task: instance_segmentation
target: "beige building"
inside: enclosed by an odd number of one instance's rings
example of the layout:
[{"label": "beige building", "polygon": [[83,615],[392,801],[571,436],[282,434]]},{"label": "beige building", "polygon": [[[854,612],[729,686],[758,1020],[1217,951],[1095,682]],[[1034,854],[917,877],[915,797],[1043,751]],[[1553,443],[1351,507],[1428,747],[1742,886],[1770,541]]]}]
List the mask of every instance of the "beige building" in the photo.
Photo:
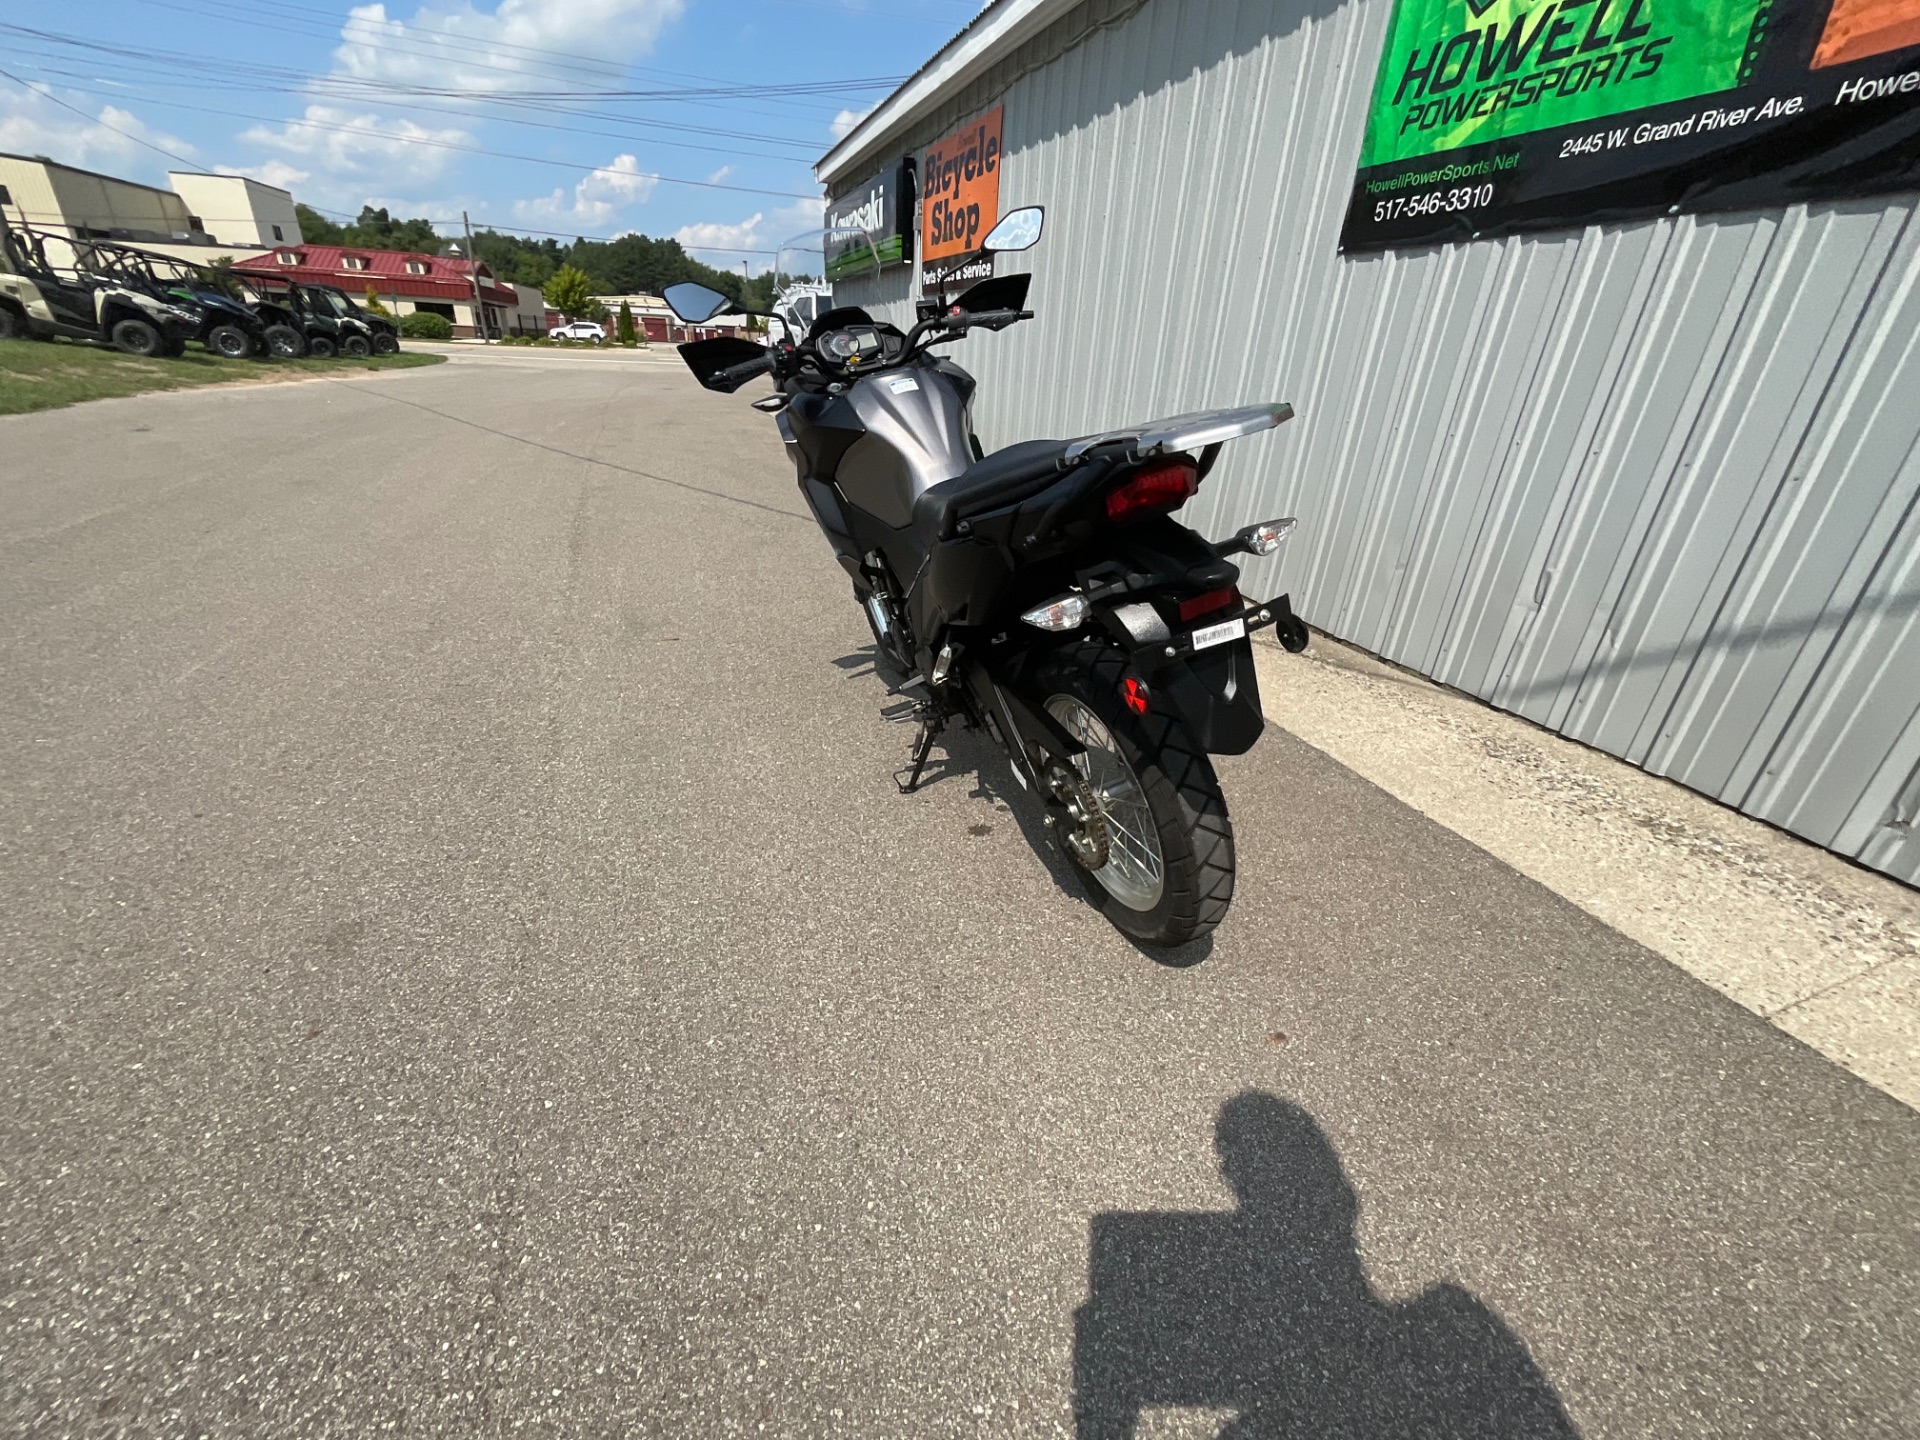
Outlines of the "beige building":
[{"label": "beige building", "polygon": [[537,287],[514,283],[510,287],[516,295],[517,305],[509,318],[508,327],[510,333],[520,334],[545,335],[551,326],[559,323],[558,315],[546,306],[541,290]]},{"label": "beige building", "polygon": [[303,241],[291,192],[242,176],[169,171],[169,179],[175,192],[187,205],[192,217],[223,244],[265,248],[280,244],[299,244]]},{"label": "beige building", "polygon": [[[118,241],[197,264],[225,255],[239,261],[275,244],[277,234],[291,244],[301,241],[291,193],[244,177],[174,173],[171,191],[61,164],[47,158],[0,153],[0,211],[10,221],[74,238]],[[72,263],[49,254],[58,263]]]}]

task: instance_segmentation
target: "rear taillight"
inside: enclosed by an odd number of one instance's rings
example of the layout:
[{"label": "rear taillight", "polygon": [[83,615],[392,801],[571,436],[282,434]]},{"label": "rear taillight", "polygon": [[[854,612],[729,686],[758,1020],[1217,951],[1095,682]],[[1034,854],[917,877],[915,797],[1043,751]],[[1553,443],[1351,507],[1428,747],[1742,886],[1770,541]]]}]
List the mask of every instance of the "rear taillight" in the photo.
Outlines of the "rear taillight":
[{"label": "rear taillight", "polygon": [[1197,469],[1191,462],[1177,461],[1142,470],[1106,496],[1106,513],[1109,520],[1117,522],[1145,514],[1165,513],[1177,508],[1198,491]]},{"label": "rear taillight", "polygon": [[1228,587],[1208,592],[1182,601],[1178,605],[1178,613],[1181,623],[1237,603],[1240,598],[1236,587]]}]

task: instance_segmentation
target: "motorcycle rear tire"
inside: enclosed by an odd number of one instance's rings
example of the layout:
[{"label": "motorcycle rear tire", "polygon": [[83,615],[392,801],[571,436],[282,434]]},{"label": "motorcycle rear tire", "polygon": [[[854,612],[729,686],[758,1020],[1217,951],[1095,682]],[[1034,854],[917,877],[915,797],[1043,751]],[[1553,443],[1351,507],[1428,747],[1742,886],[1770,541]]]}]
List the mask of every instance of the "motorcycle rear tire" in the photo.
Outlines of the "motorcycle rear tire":
[{"label": "motorcycle rear tire", "polygon": [[1145,716],[1135,716],[1122,701],[1121,685],[1129,670],[1126,656],[1108,644],[1088,639],[1059,652],[1042,667],[1035,696],[1043,706],[1061,695],[1077,700],[1105,726],[1140,785],[1152,817],[1161,859],[1163,882],[1157,900],[1147,909],[1134,908],[1106,889],[1097,872],[1079,870],[1093,904],[1124,934],[1145,947],[1178,947],[1206,936],[1225,918],[1231,903],[1236,873],[1234,838],[1228,811],[1209,757],[1195,742],[1182,721],[1154,701]]}]

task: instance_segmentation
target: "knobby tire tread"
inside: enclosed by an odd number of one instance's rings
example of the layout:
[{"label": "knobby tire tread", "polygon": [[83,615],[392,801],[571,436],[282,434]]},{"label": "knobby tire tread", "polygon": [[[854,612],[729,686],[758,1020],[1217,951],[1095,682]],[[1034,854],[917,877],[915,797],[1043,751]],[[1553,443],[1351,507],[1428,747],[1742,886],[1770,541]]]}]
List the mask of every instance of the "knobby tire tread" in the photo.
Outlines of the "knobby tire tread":
[{"label": "knobby tire tread", "polygon": [[[1179,720],[1154,706],[1145,717],[1134,717],[1117,699],[1128,665],[1127,657],[1110,646],[1090,639],[1063,651],[1047,669],[1065,678],[1076,672],[1085,679],[1080,694],[1108,728],[1141,753],[1128,757],[1139,773],[1142,763],[1159,771],[1178,802],[1182,847],[1191,853],[1191,867],[1169,848],[1165,826],[1161,826],[1162,861],[1170,902],[1162,938],[1145,942],[1178,946],[1204,937],[1220,924],[1230,908],[1236,873],[1234,838],[1226,804],[1210,761]],[[1091,889],[1106,894],[1092,875],[1087,876]],[[1141,774],[1142,785],[1152,788],[1152,777]],[[1103,907],[1112,919],[1118,902]]]}]

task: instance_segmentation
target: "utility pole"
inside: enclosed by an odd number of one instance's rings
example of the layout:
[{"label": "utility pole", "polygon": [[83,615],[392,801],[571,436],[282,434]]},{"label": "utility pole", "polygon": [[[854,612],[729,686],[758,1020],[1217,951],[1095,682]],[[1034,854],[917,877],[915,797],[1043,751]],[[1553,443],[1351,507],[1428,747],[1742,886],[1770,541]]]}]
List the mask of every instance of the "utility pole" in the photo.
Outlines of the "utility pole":
[{"label": "utility pole", "polygon": [[477,258],[474,252],[472,233],[468,212],[463,210],[462,215],[466,238],[466,248],[474,296],[476,328],[484,344],[490,343],[477,267]]}]

